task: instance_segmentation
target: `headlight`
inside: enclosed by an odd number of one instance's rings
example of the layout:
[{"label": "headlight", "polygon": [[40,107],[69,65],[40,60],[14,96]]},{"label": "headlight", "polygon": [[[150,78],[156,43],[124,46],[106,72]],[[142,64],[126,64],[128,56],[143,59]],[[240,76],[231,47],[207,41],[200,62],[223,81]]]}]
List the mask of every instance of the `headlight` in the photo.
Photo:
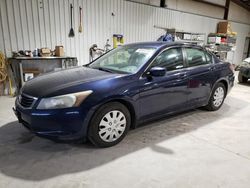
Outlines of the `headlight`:
[{"label": "headlight", "polygon": [[49,98],[45,98],[41,99],[40,103],[38,104],[37,109],[58,109],[63,108],[76,107],[80,105],[93,91],[92,90],[88,90],[88,91],[81,92],[64,95]]}]

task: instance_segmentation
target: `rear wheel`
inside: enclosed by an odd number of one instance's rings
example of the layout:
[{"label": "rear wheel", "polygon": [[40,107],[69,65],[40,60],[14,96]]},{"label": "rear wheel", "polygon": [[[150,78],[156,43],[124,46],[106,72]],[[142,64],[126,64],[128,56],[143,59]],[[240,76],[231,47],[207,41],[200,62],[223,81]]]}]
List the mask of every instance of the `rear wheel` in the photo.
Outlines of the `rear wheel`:
[{"label": "rear wheel", "polygon": [[246,83],[248,80],[248,78],[247,78],[240,73],[242,72],[239,72],[238,77],[239,84],[240,83]]},{"label": "rear wheel", "polygon": [[214,88],[210,97],[208,105],[206,107],[207,110],[214,111],[218,110],[222,105],[224,101],[226,94],[226,89],[224,84],[222,83],[217,83]]},{"label": "rear wheel", "polygon": [[126,135],[129,129],[131,122],[131,118],[130,114],[128,110],[123,104],[116,102],[112,102],[104,105],[97,110],[92,119],[90,125],[88,133],[89,140],[95,145],[99,147],[109,147],[118,144]]}]

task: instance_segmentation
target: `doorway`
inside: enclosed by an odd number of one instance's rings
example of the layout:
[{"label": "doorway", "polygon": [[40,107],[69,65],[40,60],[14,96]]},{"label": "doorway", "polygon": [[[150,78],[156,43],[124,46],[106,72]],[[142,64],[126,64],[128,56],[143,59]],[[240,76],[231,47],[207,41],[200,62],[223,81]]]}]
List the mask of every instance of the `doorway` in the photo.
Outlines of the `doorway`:
[{"label": "doorway", "polygon": [[246,37],[244,48],[243,55],[243,60],[249,57],[250,57],[250,37]]}]

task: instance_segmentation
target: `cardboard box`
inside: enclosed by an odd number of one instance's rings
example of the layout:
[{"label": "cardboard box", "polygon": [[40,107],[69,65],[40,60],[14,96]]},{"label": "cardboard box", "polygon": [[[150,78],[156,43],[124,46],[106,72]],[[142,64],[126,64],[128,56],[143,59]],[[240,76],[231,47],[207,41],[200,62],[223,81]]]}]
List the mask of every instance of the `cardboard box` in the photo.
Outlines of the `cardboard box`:
[{"label": "cardboard box", "polygon": [[218,25],[217,29],[217,33],[219,33],[230,34],[232,31],[230,22],[219,22]]},{"label": "cardboard box", "polygon": [[218,36],[214,37],[208,37],[208,43],[212,43],[219,44],[221,43],[221,37],[216,37]]},{"label": "cardboard box", "polygon": [[183,39],[186,40],[191,40],[191,34],[185,34],[184,32]]},{"label": "cardboard box", "polygon": [[51,52],[50,49],[46,48],[42,48],[40,51],[40,55],[43,57],[47,57],[51,56]]},{"label": "cardboard box", "polygon": [[59,57],[63,57],[64,55],[64,47],[62,46],[56,46],[55,49],[55,55]]},{"label": "cardboard box", "polygon": [[216,43],[216,37],[208,37],[208,43]]}]

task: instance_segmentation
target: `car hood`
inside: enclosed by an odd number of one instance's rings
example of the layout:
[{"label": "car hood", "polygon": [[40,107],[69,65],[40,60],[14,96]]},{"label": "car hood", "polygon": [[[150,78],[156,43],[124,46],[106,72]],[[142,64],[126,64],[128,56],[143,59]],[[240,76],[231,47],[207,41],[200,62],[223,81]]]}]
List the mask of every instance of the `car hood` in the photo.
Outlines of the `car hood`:
[{"label": "car hood", "polygon": [[63,89],[89,82],[106,79],[109,78],[115,77],[119,74],[115,74],[102,71],[85,67],[76,67],[78,68],[74,68],[55,72],[42,75],[35,78],[25,83],[25,84],[22,89],[22,92],[28,95],[35,97],[44,97],[52,94],[53,93]]}]

